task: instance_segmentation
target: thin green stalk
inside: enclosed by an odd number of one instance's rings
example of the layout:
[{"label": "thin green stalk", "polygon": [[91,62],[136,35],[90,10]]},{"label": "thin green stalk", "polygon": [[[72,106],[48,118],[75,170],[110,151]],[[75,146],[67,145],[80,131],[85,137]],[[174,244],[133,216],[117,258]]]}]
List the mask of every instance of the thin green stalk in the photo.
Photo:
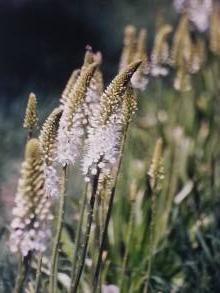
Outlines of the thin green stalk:
[{"label": "thin green stalk", "polygon": [[104,225],[104,229],[102,235],[101,244],[99,249],[99,253],[97,261],[94,275],[93,280],[93,287],[92,292],[96,292],[99,279],[99,276],[102,264],[102,256],[103,252],[109,224],[113,205],[115,193],[116,188],[117,184],[123,156],[125,145],[128,128],[128,123],[125,128],[124,133],[122,138],[121,149],[117,168],[114,182],[110,195],[109,204],[107,212],[106,219]]},{"label": "thin green stalk", "polygon": [[134,221],[134,215],[135,205],[135,201],[132,201],[131,204],[131,209],[129,219],[128,230],[127,232],[126,247],[122,263],[122,269],[120,283],[120,287],[122,293],[123,291],[124,283],[126,268],[127,268],[128,258],[129,251],[132,233]]},{"label": "thin green stalk", "polygon": [[62,170],[62,181],[60,197],[59,206],[59,207],[56,230],[56,234],[54,242],[52,251],[50,276],[49,279],[49,293],[54,293],[56,292],[57,280],[57,266],[58,256],[58,252],[60,241],[63,224],[64,216],[65,196],[65,188],[66,174],[66,170],[67,166],[64,166]]},{"label": "thin green stalk", "polygon": [[23,291],[23,287],[26,280],[27,275],[30,263],[32,257],[32,253],[30,252],[29,251],[28,255],[23,258],[22,259],[22,255],[19,256],[18,265],[18,272],[16,280],[15,288],[14,289],[14,293],[21,293]]},{"label": "thin green stalk", "polygon": [[90,235],[92,222],[93,220],[93,215],[95,202],[98,185],[99,177],[100,173],[100,169],[98,167],[98,171],[97,173],[94,177],[93,179],[92,186],[91,196],[88,209],[88,214],[87,221],[86,230],[83,248],[82,251],[81,261],[79,265],[79,270],[78,270],[76,278],[73,289],[70,291],[73,293],[77,292],[77,291],[81,277],[85,263],[86,255],[87,255],[87,251]]},{"label": "thin green stalk", "polygon": [[36,276],[36,281],[35,288],[34,292],[37,293],[39,292],[40,285],[41,279],[41,269],[42,261],[43,253],[41,252],[38,257],[37,269]]},{"label": "thin green stalk", "polygon": [[154,230],[155,226],[156,206],[156,195],[154,191],[152,189],[152,199],[151,216],[150,233],[149,250],[148,268],[147,271],[146,276],[146,280],[143,293],[147,293],[149,285],[149,280],[151,271],[152,263],[154,255],[155,249],[155,229]]},{"label": "thin green stalk", "polygon": [[22,257],[23,256],[19,255],[18,262],[18,270],[15,286],[14,293],[15,293],[20,291],[23,285],[24,274],[24,270],[23,266]]},{"label": "thin green stalk", "polygon": [[71,282],[70,293],[72,289],[73,290],[74,285],[74,281],[76,276],[77,263],[78,259],[79,251],[81,243],[82,234],[83,218],[84,220],[85,209],[87,201],[88,183],[87,183],[85,187],[85,188],[82,200],[81,208],[80,213],[80,217],[77,228],[75,244],[75,248],[72,263]]},{"label": "thin green stalk", "polygon": [[28,141],[32,138],[33,134],[33,129],[29,129],[28,132],[27,137],[27,141]]}]

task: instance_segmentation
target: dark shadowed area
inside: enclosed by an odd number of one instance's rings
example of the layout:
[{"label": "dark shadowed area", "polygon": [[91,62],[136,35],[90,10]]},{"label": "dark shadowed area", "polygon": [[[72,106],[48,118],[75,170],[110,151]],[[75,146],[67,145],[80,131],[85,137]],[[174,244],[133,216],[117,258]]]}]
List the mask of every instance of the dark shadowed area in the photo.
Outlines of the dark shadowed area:
[{"label": "dark shadowed area", "polygon": [[[45,97],[49,94],[59,94],[72,70],[81,65],[85,47],[88,43],[96,50],[103,52],[105,81],[109,81],[117,67],[121,46],[121,39],[124,26],[129,23],[133,23],[139,27],[149,27],[149,41],[151,38],[151,32],[155,16],[160,13],[167,14],[165,7],[166,1],[151,1],[143,0],[133,1],[125,0],[119,1],[115,0],[111,1],[101,0],[90,1],[80,0],[11,0],[7,1],[0,1],[0,33],[2,41],[0,48],[0,95],[1,101],[7,101],[4,105],[5,108],[9,107],[9,102],[21,95],[30,91],[42,92]],[[158,2],[163,3],[158,7]]]}]

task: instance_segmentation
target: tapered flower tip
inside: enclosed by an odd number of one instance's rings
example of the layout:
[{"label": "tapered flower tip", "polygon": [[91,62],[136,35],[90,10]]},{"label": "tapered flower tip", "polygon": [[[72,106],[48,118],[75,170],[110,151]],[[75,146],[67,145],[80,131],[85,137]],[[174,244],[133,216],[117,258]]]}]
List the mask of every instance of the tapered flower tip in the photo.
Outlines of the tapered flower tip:
[{"label": "tapered flower tip", "polygon": [[32,138],[34,139],[29,140],[27,143],[25,151],[25,159],[33,158],[37,158],[36,159],[40,157],[41,155],[41,151],[40,144],[38,140],[39,139]]},{"label": "tapered flower tip", "polygon": [[34,93],[30,93],[28,99],[27,108],[26,106],[26,111],[24,119],[23,127],[26,128],[33,129],[35,125],[36,127],[37,121],[37,117],[36,108],[37,102],[36,95]]},{"label": "tapered flower tip", "polygon": [[117,75],[115,79],[121,80],[123,84],[121,85],[124,86],[130,81],[130,80],[135,71],[136,71],[143,61],[142,60],[138,60],[134,62],[133,62],[129,65],[123,70],[122,70],[120,74]]},{"label": "tapered flower tip", "polygon": [[125,37],[129,37],[134,35],[136,33],[136,29],[135,26],[131,25],[127,25],[125,28],[124,32],[125,36]]},{"label": "tapered flower tip", "polygon": [[137,61],[133,62],[125,68],[122,72],[122,74],[127,74],[129,79],[130,79],[133,74],[141,64],[144,61],[142,60],[135,60]]},{"label": "tapered flower tip", "polygon": [[86,50],[84,58],[84,66],[87,65],[92,64],[94,60],[93,55],[92,47],[90,46],[86,46]]},{"label": "tapered flower tip", "polygon": [[101,111],[102,121],[105,125],[106,124],[108,120],[113,113],[118,108],[122,101],[122,98],[127,88],[127,86],[132,76],[142,62],[143,61],[139,60],[134,62],[129,65],[118,74],[113,80],[102,95],[100,105],[101,103]]}]

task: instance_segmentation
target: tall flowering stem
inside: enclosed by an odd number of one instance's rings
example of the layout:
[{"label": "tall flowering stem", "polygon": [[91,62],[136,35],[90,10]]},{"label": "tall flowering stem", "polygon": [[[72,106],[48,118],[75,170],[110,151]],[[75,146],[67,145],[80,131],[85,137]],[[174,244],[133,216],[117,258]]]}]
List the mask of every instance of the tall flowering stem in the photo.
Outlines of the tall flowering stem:
[{"label": "tall flowering stem", "polygon": [[[59,180],[56,169],[53,163],[56,154],[57,144],[57,140],[56,140],[59,123],[63,110],[60,108],[55,108],[52,112],[48,117],[42,127],[39,139],[43,156],[44,164],[45,186],[45,192],[49,198],[57,197],[59,192]],[[38,292],[40,284],[41,274],[41,267],[43,254],[41,252],[38,257],[38,262],[36,276],[35,292]]]},{"label": "tall flowering stem", "polygon": [[[81,107],[82,109],[82,127],[84,130],[84,136],[86,141],[89,133],[92,129],[95,122],[95,117],[97,113],[99,106],[100,97],[103,91],[103,81],[102,74],[99,68],[97,68],[94,73],[86,90],[85,97]],[[81,254],[82,229],[84,216],[87,202],[88,183],[86,183],[81,206],[80,213],[80,217],[79,221],[77,225],[77,229],[75,241],[75,245],[73,255],[72,263],[71,282],[71,286],[70,290],[73,290],[74,285],[74,281],[76,277],[78,262],[80,258]],[[95,61],[99,66],[101,63],[101,53],[94,54],[91,47],[87,45],[87,49],[84,60],[84,63],[80,71],[81,76]]]},{"label": "tall flowering stem", "polygon": [[155,146],[150,167],[147,175],[147,179],[149,188],[149,195],[147,195],[151,197],[151,216],[150,229],[149,234],[150,232],[149,247],[149,255],[147,261],[148,262],[147,266],[146,281],[145,283],[143,292],[146,293],[148,292],[149,282],[153,260],[157,243],[157,237],[155,229],[156,220],[157,206],[157,196],[161,188],[161,182],[164,178],[163,171],[162,157],[163,153],[163,142],[161,138],[159,138],[156,143]]},{"label": "tall flowering stem", "polygon": [[75,276],[76,278],[76,274],[78,255],[79,251],[78,250],[80,246],[81,242],[82,234],[82,228],[84,215],[87,201],[88,183],[86,183],[86,184],[82,200],[80,212],[80,217],[79,222],[77,228],[75,243],[75,249],[73,255],[72,265],[71,280],[71,284],[70,293],[72,289],[73,291]]},{"label": "tall flowering stem", "polygon": [[96,196],[98,185],[99,177],[100,173],[100,169],[98,168],[97,174],[92,178],[92,190],[88,208],[88,213],[86,229],[85,237],[83,247],[81,259],[79,267],[74,285],[74,286],[71,292],[77,292],[77,288],[78,288],[83,269],[85,262],[87,251],[90,236],[92,221],[93,223],[93,214],[95,203]]},{"label": "tall flowering stem", "polygon": [[34,292],[37,293],[39,292],[40,285],[41,279],[41,272],[42,260],[43,254],[41,251],[38,257],[37,267],[36,276],[36,280]]},{"label": "tall flowering stem", "polygon": [[115,163],[117,158],[123,120],[122,109],[122,99],[126,91],[129,82],[133,74],[142,62],[140,61],[136,61],[130,65],[115,77],[102,96],[100,100],[100,109],[96,118],[96,120],[86,142],[86,152],[83,161],[83,172],[86,176],[86,181],[92,181],[92,192],[89,206],[89,210],[87,220],[87,224],[86,235],[83,248],[83,254],[81,262],[74,287],[72,292],[76,292],[81,276],[85,261],[93,217],[93,211],[98,189],[99,175],[108,175]]},{"label": "tall flowering stem", "polygon": [[95,293],[97,289],[102,262],[102,257],[105,243],[107,235],[108,229],[109,224],[112,211],[115,194],[117,184],[121,166],[122,161],[125,147],[127,134],[130,121],[132,116],[136,109],[136,98],[132,89],[130,86],[128,86],[124,96],[122,108],[124,127],[120,143],[121,145],[117,164],[115,173],[114,182],[110,192],[110,195],[108,207],[106,218],[104,223],[104,227],[101,239],[101,245],[100,243],[99,253],[95,269],[95,271],[93,279],[93,292]]},{"label": "tall flowering stem", "polygon": [[61,179],[62,179],[60,195],[59,206],[57,221],[56,230],[56,234],[54,242],[52,251],[51,264],[50,274],[49,283],[49,292],[52,293],[56,292],[57,280],[57,268],[58,254],[59,246],[61,235],[64,217],[65,196],[65,190],[66,172],[67,166],[63,166],[62,171],[62,175]]},{"label": "tall flowering stem", "polygon": [[123,156],[125,145],[128,127],[128,124],[125,129],[124,134],[122,140],[122,145],[120,153],[118,165],[114,182],[114,184],[111,190],[110,196],[107,213],[104,225],[100,248],[99,249],[99,253],[95,269],[95,271],[93,279],[93,291],[91,292],[95,293],[98,285],[99,277],[100,272],[102,263],[102,257],[104,249],[105,242],[107,237],[108,228],[111,216],[113,205],[118,178],[120,171]]}]

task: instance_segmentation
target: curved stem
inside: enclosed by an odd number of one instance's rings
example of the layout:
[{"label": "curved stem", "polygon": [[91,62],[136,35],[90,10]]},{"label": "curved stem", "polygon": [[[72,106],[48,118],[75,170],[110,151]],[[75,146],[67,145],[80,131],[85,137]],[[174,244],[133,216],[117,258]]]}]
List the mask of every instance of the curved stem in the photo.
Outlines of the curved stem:
[{"label": "curved stem", "polygon": [[62,181],[60,197],[59,206],[58,216],[56,230],[56,234],[54,243],[52,251],[52,255],[51,266],[49,281],[49,292],[51,293],[55,293],[56,291],[57,277],[57,270],[58,252],[61,235],[63,224],[64,215],[65,197],[65,190],[66,170],[66,166],[64,166],[62,170],[63,171],[62,176]]},{"label": "curved stem", "polygon": [[72,263],[71,282],[70,293],[74,286],[74,281],[76,276],[76,272],[78,256],[80,245],[81,244],[82,232],[83,219],[84,217],[86,204],[87,200],[88,184],[86,184],[82,200],[82,203],[80,213],[80,217],[79,222],[77,228],[75,244],[75,248]]}]

